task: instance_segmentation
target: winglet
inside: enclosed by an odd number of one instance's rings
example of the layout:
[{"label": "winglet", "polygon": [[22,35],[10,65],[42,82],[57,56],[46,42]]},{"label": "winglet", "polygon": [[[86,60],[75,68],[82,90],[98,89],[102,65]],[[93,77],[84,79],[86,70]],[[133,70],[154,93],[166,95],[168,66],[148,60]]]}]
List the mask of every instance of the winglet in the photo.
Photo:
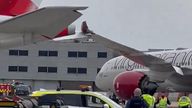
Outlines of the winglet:
[{"label": "winglet", "polygon": [[57,35],[53,38],[55,38],[62,37],[75,34],[75,32],[76,26],[72,25],[70,25],[62,31]]}]

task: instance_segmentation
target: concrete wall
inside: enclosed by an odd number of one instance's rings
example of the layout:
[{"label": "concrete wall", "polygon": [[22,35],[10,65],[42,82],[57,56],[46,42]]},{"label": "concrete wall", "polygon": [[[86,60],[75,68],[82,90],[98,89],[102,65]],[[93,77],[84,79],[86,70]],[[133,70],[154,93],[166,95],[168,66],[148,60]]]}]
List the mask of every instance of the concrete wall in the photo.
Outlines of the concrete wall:
[{"label": "concrete wall", "polygon": [[[28,56],[10,56],[9,54],[9,50],[1,50],[0,53],[0,75],[0,81],[15,80],[19,80],[26,81],[26,83],[28,83],[33,86],[34,90],[41,88],[54,89],[59,85],[58,81],[62,81],[65,86],[64,81],[68,82],[72,81],[72,82],[76,81],[89,82],[94,82],[95,78],[97,74],[97,69],[102,67],[102,66],[105,62],[113,57],[113,52],[110,50],[101,45],[94,42],[90,43],[91,42],[82,42],[78,43],[68,42],[41,42],[43,43],[39,43],[27,46],[14,48],[10,48],[13,50],[28,50]],[[71,74],[67,73],[67,68],[70,67],[82,67],[87,68],[87,74]],[[87,52],[87,58],[69,58],[68,55],[68,51],[83,51]],[[53,67],[51,66],[57,67],[57,73],[42,73],[38,72],[38,66],[48,66]],[[56,51],[58,51],[58,57],[43,57],[38,55],[39,50]],[[9,72],[8,69],[9,66],[27,66],[28,68],[28,72]],[[97,53],[99,52],[107,52],[108,57],[106,58],[97,58]]]}]

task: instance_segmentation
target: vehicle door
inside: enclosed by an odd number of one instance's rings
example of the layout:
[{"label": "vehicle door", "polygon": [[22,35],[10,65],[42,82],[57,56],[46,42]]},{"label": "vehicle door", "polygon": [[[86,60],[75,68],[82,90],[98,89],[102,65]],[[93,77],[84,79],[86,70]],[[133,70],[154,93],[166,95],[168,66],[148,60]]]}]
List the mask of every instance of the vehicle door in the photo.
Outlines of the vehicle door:
[{"label": "vehicle door", "polygon": [[[86,107],[95,108],[104,108],[104,105],[108,103],[105,102],[101,99],[95,96],[89,95],[84,95],[86,103],[87,103]],[[110,107],[109,106],[109,108],[110,108]]]}]

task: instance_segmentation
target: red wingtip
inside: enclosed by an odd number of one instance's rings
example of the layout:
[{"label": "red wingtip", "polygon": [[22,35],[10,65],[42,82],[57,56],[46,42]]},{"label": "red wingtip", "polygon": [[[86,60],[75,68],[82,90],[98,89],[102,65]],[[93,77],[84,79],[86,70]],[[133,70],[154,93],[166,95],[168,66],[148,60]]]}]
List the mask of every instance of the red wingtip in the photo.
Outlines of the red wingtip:
[{"label": "red wingtip", "polygon": [[67,36],[68,34],[68,28],[66,28],[56,36],[54,37],[56,38],[64,36]]},{"label": "red wingtip", "polygon": [[71,25],[66,28],[64,30],[54,37],[55,38],[62,37],[75,34],[75,29],[77,28],[73,25]]}]

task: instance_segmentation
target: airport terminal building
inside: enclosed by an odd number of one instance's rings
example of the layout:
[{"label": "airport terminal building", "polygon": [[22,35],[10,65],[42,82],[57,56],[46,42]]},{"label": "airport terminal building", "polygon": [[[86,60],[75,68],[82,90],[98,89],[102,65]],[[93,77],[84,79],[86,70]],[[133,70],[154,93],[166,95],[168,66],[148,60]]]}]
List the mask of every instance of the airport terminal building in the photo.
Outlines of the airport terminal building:
[{"label": "airport terminal building", "polygon": [[0,75],[0,82],[9,82],[13,80],[20,81],[31,86],[33,90],[37,90],[41,88],[46,89],[56,89],[57,87],[61,87],[65,89],[79,89],[79,85],[89,85],[93,86],[93,89],[96,89],[94,82],[96,76],[98,72],[104,63],[115,56],[115,53],[111,50],[93,41],[74,41],[70,41],[62,42],[55,42],[51,41],[43,42],[26,46],[14,48],[11,48],[7,50],[1,50],[0,55],[0,70],[1,68]]}]

